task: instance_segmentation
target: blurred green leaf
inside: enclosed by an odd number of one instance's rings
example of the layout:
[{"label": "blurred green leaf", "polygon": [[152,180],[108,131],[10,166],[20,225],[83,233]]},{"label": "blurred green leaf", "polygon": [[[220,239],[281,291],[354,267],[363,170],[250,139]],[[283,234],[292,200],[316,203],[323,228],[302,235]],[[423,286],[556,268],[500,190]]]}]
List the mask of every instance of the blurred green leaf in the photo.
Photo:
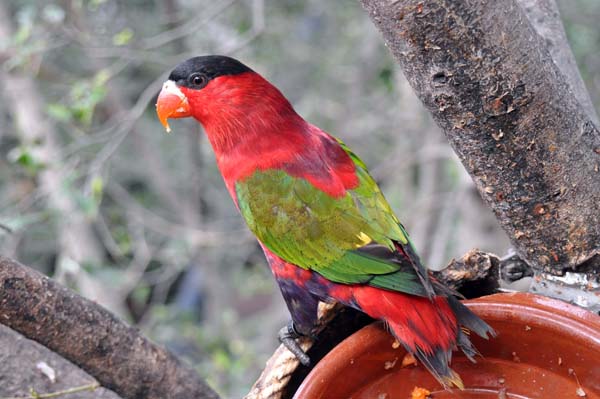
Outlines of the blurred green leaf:
[{"label": "blurred green leaf", "polygon": [[92,219],[96,217],[98,212],[99,204],[92,196],[85,195],[79,192],[75,192],[74,196],[77,203],[84,214]]},{"label": "blurred green leaf", "polygon": [[127,228],[122,225],[116,225],[111,231],[113,238],[117,244],[121,252],[125,254],[129,253],[131,250],[131,245],[132,245],[130,236]]},{"label": "blurred green leaf", "polygon": [[394,88],[394,84],[393,77],[394,79],[393,71],[391,67],[384,67],[379,71],[378,78],[380,83],[386,88],[388,92],[392,92]]},{"label": "blurred green leaf", "polygon": [[36,7],[32,5],[28,5],[19,9],[16,16],[17,25],[18,27],[16,32],[13,36],[13,40],[14,44],[18,45],[22,45],[30,38],[33,31],[34,24],[37,11]]},{"label": "blurred green leaf", "polygon": [[30,36],[32,31],[31,26],[27,25],[21,25],[16,33],[13,37],[13,40],[15,44],[19,45],[25,43]]},{"label": "blurred green leaf", "polygon": [[20,167],[24,168],[27,173],[33,176],[43,169],[45,165],[41,160],[37,159],[34,153],[30,147],[26,146],[18,146],[9,152],[7,157],[9,161],[20,166]]},{"label": "blurred green leaf", "polygon": [[92,198],[99,204],[101,201],[103,194],[104,185],[102,177],[98,176],[95,176],[92,180],[90,184],[91,194]]},{"label": "blurred green leaf", "polygon": [[109,71],[105,69],[100,69],[96,74],[93,79],[93,82],[94,86],[101,86],[105,85],[110,77],[110,75]]},{"label": "blurred green leaf", "polygon": [[212,357],[214,365],[222,370],[229,370],[231,367],[231,359],[229,355],[226,351],[222,349],[219,349],[214,352]]},{"label": "blurred green leaf", "polygon": [[242,19],[238,24],[236,28],[239,33],[244,33],[248,31],[249,31],[252,26],[251,20],[248,18],[244,19]]},{"label": "blurred green leaf", "polygon": [[123,46],[127,44],[131,41],[134,36],[134,31],[129,28],[125,28],[118,33],[113,36],[113,44],[117,46]]},{"label": "blurred green leaf", "polygon": [[105,86],[109,76],[107,70],[100,70],[90,79],[77,82],[73,85],[70,94],[70,110],[72,118],[86,126],[90,126],[96,106],[104,100],[108,91]]},{"label": "blurred green leaf", "polygon": [[145,285],[139,285],[135,287],[135,288],[131,293],[131,299],[135,302],[139,304],[143,304],[147,303],[149,299],[151,294],[151,290],[149,286]]},{"label": "blurred green leaf", "polygon": [[70,109],[66,106],[62,104],[58,103],[49,103],[47,106],[47,112],[49,116],[58,121],[63,122],[69,122],[72,118],[72,114]]}]

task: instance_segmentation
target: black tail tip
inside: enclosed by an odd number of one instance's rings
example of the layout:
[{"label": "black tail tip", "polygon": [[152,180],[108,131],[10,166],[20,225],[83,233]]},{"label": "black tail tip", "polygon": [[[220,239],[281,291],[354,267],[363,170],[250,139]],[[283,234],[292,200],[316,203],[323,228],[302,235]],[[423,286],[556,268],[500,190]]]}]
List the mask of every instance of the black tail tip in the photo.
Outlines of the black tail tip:
[{"label": "black tail tip", "polygon": [[463,382],[459,374],[454,371],[450,366],[452,351],[438,347],[434,349],[433,353],[425,353],[418,349],[415,356],[430,372],[445,389],[450,389],[456,387],[463,391],[464,387]]}]

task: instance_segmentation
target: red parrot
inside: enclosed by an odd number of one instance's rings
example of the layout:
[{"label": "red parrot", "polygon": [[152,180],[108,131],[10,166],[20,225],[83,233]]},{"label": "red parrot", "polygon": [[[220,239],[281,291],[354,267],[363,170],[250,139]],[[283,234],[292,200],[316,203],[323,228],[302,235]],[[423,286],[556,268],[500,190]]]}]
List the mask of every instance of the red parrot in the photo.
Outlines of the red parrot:
[{"label": "red parrot", "polygon": [[446,387],[463,386],[460,376],[450,368],[451,352],[458,346],[472,360],[477,353],[468,336],[469,330],[485,338],[495,335],[495,331],[458,301],[451,290],[432,278],[419,259],[404,228],[395,215],[365,165],[344,143],[303,119],[278,89],[244,64],[229,57],[212,55],[192,58],[176,66],[163,86],[156,104],[158,117],[167,130],[169,118],[193,117],[202,124],[215,153],[217,163],[231,197],[250,229],[259,241],[291,314],[292,322],[279,338],[305,365],[309,360],[291,338],[310,334],[317,319],[318,301],[337,301],[385,322],[396,339],[411,353]]}]

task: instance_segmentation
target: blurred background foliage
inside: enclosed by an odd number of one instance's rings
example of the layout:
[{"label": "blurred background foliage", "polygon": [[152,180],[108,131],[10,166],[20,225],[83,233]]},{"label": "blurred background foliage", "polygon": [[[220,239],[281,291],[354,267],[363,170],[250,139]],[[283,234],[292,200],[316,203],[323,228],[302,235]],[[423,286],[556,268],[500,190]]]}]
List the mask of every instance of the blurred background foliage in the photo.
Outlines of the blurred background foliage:
[{"label": "blurred background foliage", "polygon": [[[474,247],[504,255],[509,244],[443,137],[421,106],[383,45],[382,39],[356,1],[284,0],[119,0],[8,0],[0,2],[0,248],[0,252],[34,267],[100,303],[191,362],[224,397],[241,397],[253,382],[277,344],[276,333],[289,317],[259,248],[243,224],[227,194],[214,163],[213,154],[198,124],[189,120],[172,121],[173,134],[165,134],[154,113],[154,100],[170,69],[180,61],[195,55],[214,53],[234,55],[276,84],[305,118],[343,139],[364,159],[413,238],[426,263],[436,269]],[[560,4],[567,32],[594,102],[600,102],[600,35],[596,22],[600,17],[600,3],[596,0],[562,0]]]}]

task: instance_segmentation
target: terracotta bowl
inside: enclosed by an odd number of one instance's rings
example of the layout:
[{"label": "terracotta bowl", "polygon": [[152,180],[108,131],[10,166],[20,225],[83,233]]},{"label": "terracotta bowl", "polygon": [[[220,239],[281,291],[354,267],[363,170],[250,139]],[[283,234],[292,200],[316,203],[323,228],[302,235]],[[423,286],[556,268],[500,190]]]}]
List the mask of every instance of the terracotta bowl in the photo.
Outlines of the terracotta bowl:
[{"label": "terracotta bowl", "polygon": [[600,399],[600,317],[578,307],[537,295],[517,293],[493,295],[465,302],[471,309],[490,324],[499,334],[497,338],[487,341],[475,336],[471,338],[484,357],[474,364],[456,351],[451,365],[462,377],[466,389],[444,390],[421,365],[401,366],[406,353],[402,347],[394,344],[394,340],[379,322],[365,327],[346,339],[317,364],[296,392],[294,398],[404,399],[411,398],[411,393],[416,386],[430,390],[432,399],[473,399],[575,398]]}]

